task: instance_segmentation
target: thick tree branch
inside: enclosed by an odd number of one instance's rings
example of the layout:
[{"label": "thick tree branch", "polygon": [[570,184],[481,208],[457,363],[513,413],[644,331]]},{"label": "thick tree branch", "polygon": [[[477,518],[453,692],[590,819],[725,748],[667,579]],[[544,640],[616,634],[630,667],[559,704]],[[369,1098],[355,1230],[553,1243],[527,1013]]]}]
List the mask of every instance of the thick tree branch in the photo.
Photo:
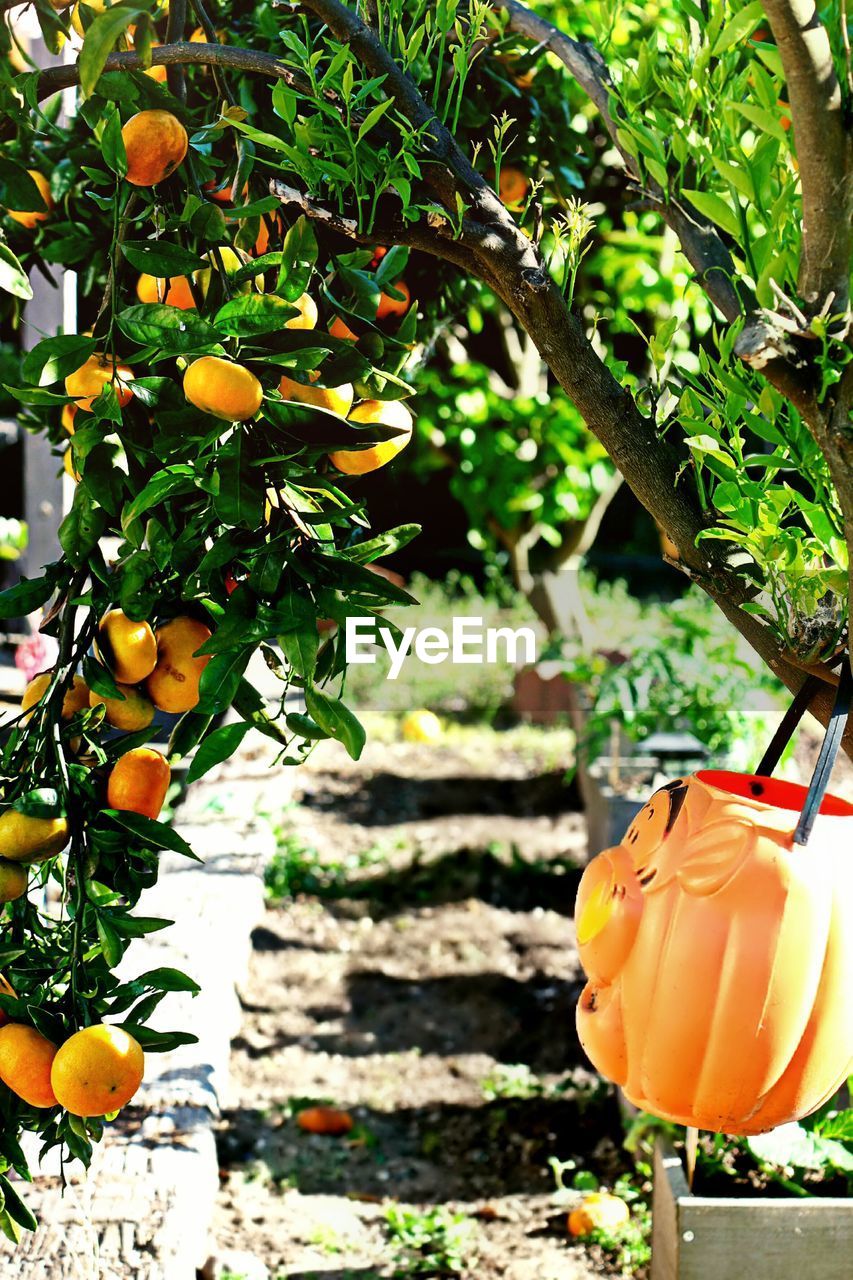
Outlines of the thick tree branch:
[{"label": "thick tree branch", "polygon": [[[170,0],[169,10],[166,33],[166,44],[171,45],[182,41],[186,35],[187,12],[187,0]],[[186,82],[183,66],[179,64],[172,64],[167,69],[167,84],[170,92],[181,102],[186,102]]]},{"label": "thick tree branch", "polygon": [[820,310],[828,296],[834,293],[833,314],[845,313],[848,305],[851,241],[851,216],[853,212],[853,147],[843,118],[841,89],[835,72],[829,36],[818,15],[814,0],[765,0],[764,7],[780,53],[787,84],[802,187],[803,209],[803,241],[798,292],[813,311]]}]

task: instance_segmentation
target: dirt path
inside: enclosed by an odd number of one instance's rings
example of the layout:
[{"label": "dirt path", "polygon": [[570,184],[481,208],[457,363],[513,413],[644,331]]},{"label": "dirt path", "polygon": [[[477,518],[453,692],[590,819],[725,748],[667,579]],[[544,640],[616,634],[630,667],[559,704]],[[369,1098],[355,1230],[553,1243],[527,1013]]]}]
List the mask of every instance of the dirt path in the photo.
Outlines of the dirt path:
[{"label": "dirt path", "polygon": [[[574,1004],[581,984],[570,913],[585,841],[579,814],[559,811],[567,799],[559,760],[538,761],[492,735],[424,759],[423,748],[375,745],[357,767],[328,750],[314,758],[301,781],[301,805],[287,814],[283,844],[295,883],[319,888],[269,913],[258,931],[241,1035],[233,1044],[234,1099],[219,1136],[224,1182],[214,1232],[220,1247],[252,1251],[275,1276],[294,1280],[373,1280],[394,1274],[395,1239],[385,1219],[388,1200],[418,1207],[420,1216],[444,1205],[473,1219],[476,1244],[464,1246],[468,1272],[479,1280],[575,1280],[605,1274],[605,1265],[566,1239],[565,1210],[556,1204],[549,1157],[559,1157],[611,1180],[621,1169],[615,1102],[586,1068],[574,1032]],[[351,1111],[357,1126],[347,1139],[305,1135],[292,1117],[307,1102],[332,1102]]]}]

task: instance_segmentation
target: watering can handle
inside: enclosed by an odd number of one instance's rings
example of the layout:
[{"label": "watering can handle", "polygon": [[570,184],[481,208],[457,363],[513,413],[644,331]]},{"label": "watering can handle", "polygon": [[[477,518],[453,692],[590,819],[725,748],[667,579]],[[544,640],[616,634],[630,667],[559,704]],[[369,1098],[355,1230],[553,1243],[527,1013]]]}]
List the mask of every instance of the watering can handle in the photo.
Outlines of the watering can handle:
[{"label": "watering can handle", "polygon": [[[848,657],[844,655],[835,702],[793,839],[796,845],[806,845],[824,798],[850,712],[853,695],[853,674]],[[756,770],[756,774],[770,777],[778,764],[782,753],[816,693],[824,685],[818,676],[809,675],[804,682],[785,715]]]}]

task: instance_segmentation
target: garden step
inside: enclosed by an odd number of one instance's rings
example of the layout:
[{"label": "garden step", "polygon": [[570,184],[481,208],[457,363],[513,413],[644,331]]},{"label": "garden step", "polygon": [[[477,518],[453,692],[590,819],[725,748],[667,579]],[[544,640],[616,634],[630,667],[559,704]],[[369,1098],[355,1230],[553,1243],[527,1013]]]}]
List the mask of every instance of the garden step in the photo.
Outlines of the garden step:
[{"label": "garden step", "polygon": [[68,1185],[63,1195],[58,1153],[50,1153],[39,1167],[37,1142],[27,1147],[35,1184],[20,1188],[42,1224],[35,1234],[25,1233],[17,1247],[0,1240],[0,1270],[5,1280],[192,1280],[208,1256],[208,1234],[218,1187],[218,1163],[213,1131],[228,1078],[231,1039],[240,1026],[240,1008],[236,990],[247,974],[252,932],[264,913],[263,868],[275,846],[273,831],[256,813],[278,811],[289,800],[292,772],[270,768],[270,753],[245,750],[193,787],[176,814],[175,826],[205,861],[200,864],[171,853],[163,855],[160,881],[141,898],[140,913],[174,920],[174,926],[136,941],[121,968],[125,979],[164,965],[181,969],[201,984],[199,996],[177,993],[166,996],[154,1021],[163,1030],[191,1030],[199,1041],[166,1054],[147,1054],[145,1084],[96,1149],[88,1177],[76,1165],[67,1170]]}]

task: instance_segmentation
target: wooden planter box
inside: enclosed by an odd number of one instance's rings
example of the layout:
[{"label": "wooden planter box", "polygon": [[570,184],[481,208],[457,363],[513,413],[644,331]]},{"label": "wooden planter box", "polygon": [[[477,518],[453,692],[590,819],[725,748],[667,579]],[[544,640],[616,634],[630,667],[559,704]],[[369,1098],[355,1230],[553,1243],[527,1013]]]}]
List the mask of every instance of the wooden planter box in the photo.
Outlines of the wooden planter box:
[{"label": "wooden planter box", "polygon": [[651,1280],[849,1280],[853,1271],[853,1200],[832,1198],[726,1198],[694,1196],[689,1189],[681,1159],[668,1145],[659,1142],[655,1152]]}]

